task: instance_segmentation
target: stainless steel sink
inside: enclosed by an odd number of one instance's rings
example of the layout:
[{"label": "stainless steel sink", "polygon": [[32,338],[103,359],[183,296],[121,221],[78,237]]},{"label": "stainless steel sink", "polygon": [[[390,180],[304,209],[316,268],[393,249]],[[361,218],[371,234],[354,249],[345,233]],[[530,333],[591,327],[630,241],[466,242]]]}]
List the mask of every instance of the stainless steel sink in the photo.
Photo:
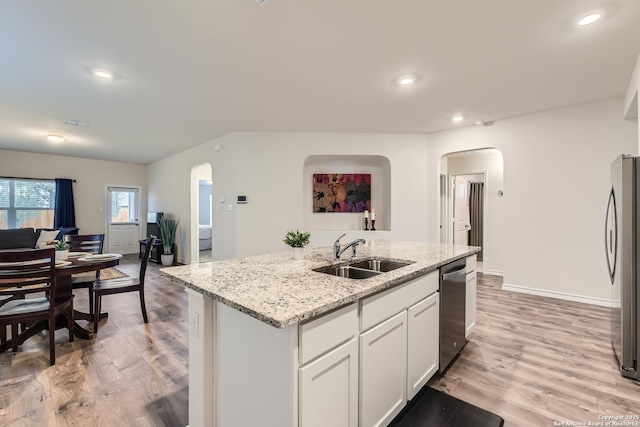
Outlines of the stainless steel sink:
[{"label": "stainless steel sink", "polygon": [[410,262],[389,261],[389,260],[370,259],[339,266],[330,266],[314,269],[314,271],[332,275],[354,279],[364,279],[375,276],[382,273],[391,271],[405,266],[411,264]]},{"label": "stainless steel sink", "polygon": [[372,259],[349,264],[350,267],[362,268],[378,272],[388,272],[411,264],[408,262],[401,262],[385,260]]},{"label": "stainless steel sink", "polygon": [[347,266],[332,266],[319,268],[314,270],[314,271],[337,276],[342,277],[354,279],[364,279],[376,276],[382,272],[345,265]]}]

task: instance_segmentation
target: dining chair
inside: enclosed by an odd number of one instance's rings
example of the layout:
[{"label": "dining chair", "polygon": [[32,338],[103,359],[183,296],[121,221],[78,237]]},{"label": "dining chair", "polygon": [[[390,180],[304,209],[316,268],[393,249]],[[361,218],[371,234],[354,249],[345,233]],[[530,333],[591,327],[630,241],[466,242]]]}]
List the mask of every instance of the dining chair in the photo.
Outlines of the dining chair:
[{"label": "dining chair", "polygon": [[130,292],[139,292],[140,302],[144,323],[148,323],[148,318],[146,310],[144,294],[144,288],[145,276],[150,252],[156,239],[156,236],[150,236],[147,240],[143,258],[142,257],[138,278],[131,277],[103,280],[99,280],[94,283],[93,290],[95,299],[94,314],[94,334],[98,331],[99,315],[101,308],[102,296]]},{"label": "dining chair", "polygon": [[6,327],[11,326],[11,349],[16,353],[19,345],[26,339],[22,334],[29,334],[29,329],[23,330],[18,335],[18,324],[31,324],[42,321],[48,323],[49,334],[50,364],[55,365],[55,340],[56,320],[61,314],[66,314],[67,318],[70,342],[74,341],[73,306],[73,296],[61,301],[56,300],[55,259],[55,250],[51,248],[28,250],[0,252],[0,330],[4,331],[2,337],[7,345]]},{"label": "dining chair", "polygon": [[[100,254],[103,252],[104,238],[105,234],[86,234],[84,235],[65,235],[64,240],[69,246],[69,252],[84,252],[92,254]],[[95,274],[91,272],[87,273],[74,274],[71,278],[73,289],[88,289],[89,305],[89,311],[92,315],[94,306],[93,301],[93,290],[94,282],[100,279],[100,270],[96,270]]]}]

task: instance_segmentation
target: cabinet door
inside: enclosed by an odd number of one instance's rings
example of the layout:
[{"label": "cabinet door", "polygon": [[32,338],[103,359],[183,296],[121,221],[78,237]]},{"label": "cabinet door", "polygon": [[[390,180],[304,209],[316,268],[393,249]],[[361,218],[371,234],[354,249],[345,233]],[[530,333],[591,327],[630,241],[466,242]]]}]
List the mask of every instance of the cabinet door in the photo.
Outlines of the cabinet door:
[{"label": "cabinet door", "polygon": [[360,337],[360,426],[364,427],[375,426],[386,426],[400,411],[406,403],[407,329],[407,311],[405,310],[364,333]]},{"label": "cabinet door", "polygon": [[350,341],[303,367],[299,371],[299,419],[301,427],[326,426],[357,427],[358,404],[358,347],[357,338]]},{"label": "cabinet door", "polygon": [[410,401],[416,394],[438,370],[439,356],[439,293],[436,293],[416,304],[408,309],[408,323],[407,358],[408,362],[407,373],[407,397]]},{"label": "cabinet door", "polygon": [[466,275],[466,290],[465,313],[465,338],[469,335],[475,326],[476,322],[477,302],[477,284],[476,273],[475,271]]}]

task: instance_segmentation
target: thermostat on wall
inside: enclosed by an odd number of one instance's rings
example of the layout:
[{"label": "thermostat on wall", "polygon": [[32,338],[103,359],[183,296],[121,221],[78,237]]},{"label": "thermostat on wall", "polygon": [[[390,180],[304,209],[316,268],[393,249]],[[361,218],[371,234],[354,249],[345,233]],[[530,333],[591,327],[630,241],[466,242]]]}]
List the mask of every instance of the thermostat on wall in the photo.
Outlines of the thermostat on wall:
[{"label": "thermostat on wall", "polygon": [[238,195],[237,198],[237,203],[240,204],[247,204],[248,202],[247,196],[243,195]]}]

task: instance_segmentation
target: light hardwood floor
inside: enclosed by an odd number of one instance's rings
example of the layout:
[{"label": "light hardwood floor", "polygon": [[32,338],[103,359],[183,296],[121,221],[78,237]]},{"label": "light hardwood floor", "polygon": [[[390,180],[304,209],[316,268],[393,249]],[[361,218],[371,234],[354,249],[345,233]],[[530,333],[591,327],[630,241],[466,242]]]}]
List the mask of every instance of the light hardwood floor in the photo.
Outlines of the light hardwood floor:
[{"label": "light hardwood floor", "polygon": [[[0,354],[0,426],[186,426],[188,422],[188,398],[187,299],[183,288],[170,282],[159,274],[159,265],[150,262],[147,271],[145,291],[149,322],[145,325],[142,318],[137,293],[104,296],[103,310],[109,312],[108,321],[102,321],[96,339],[89,341],[77,339],[69,344],[65,330],[56,331],[56,365],[50,367],[45,333],[29,339],[14,356],[10,351]],[[139,259],[134,255],[124,257],[118,269],[132,276],[138,275]],[[88,311],[88,299],[86,290],[78,290],[73,305],[84,311]]]},{"label": "light hardwood floor", "polygon": [[431,379],[432,386],[462,400],[498,414],[505,419],[505,426],[553,426],[554,422],[597,423],[600,415],[640,415],[640,383],[622,377],[617,370],[615,358],[610,342],[610,308],[503,291],[501,277],[478,274],[478,307],[477,326],[458,359],[442,377]]},{"label": "light hardwood floor", "polygon": [[[147,279],[147,302],[150,324],[143,324],[136,294],[105,296],[103,306],[111,315],[101,326],[96,340],[68,343],[63,330],[57,332],[57,364],[49,367],[44,334],[29,339],[14,356],[9,351],[0,355],[0,426],[187,426],[188,398],[187,301],[183,288],[160,276],[157,265],[150,262]],[[609,342],[609,309],[595,306],[502,291],[500,277],[478,275],[478,323],[461,355],[444,376],[432,379],[431,385],[463,400],[503,416],[506,427],[533,426],[553,426],[555,421],[596,422],[598,415],[640,414],[640,384],[621,377],[615,368],[615,361]],[[138,258],[126,256],[119,268],[128,274],[137,274]],[[86,294],[80,291],[76,299],[78,308],[86,309]]]}]

